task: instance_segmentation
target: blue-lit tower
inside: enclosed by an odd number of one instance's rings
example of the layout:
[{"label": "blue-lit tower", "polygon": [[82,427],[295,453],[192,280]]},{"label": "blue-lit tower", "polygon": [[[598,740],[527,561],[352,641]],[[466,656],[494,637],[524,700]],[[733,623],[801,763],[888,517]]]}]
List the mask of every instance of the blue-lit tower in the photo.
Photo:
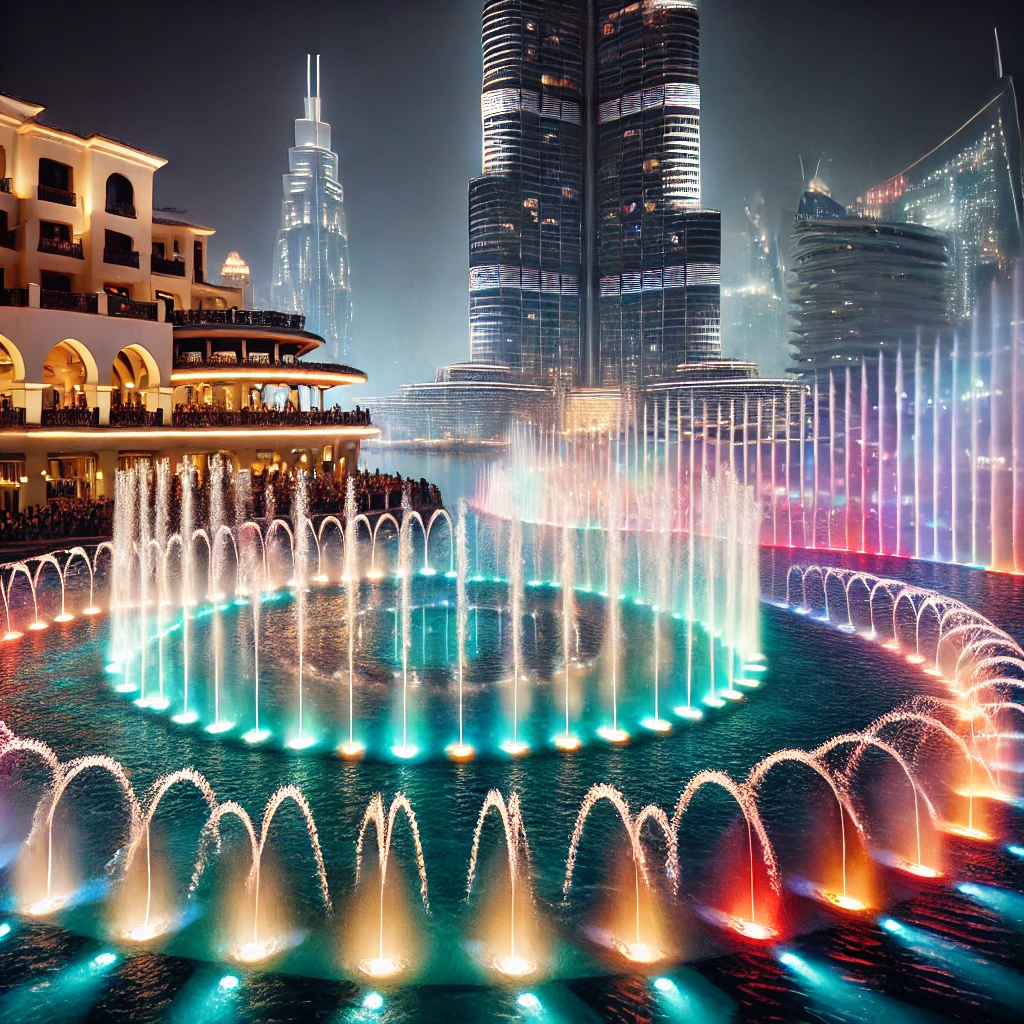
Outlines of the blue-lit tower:
[{"label": "blue-lit tower", "polygon": [[317,55],[314,94],[311,61],[307,56],[307,93],[304,101],[305,117],[295,120],[295,146],[289,149],[289,172],[283,175],[282,221],[276,244],[272,293],[275,309],[305,314],[307,330],[324,337],[328,360],[346,363],[351,357],[352,308],[348,241],[342,185],[338,176],[338,154],[331,149],[331,126],[321,119],[319,59]]}]

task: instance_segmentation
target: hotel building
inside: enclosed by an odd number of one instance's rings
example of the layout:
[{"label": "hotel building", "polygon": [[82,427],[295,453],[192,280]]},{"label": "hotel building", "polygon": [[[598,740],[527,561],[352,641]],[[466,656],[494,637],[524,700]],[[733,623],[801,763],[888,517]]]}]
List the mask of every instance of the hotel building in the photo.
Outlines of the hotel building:
[{"label": "hotel building", "polygon": [[207,243],[214,230],[153,209],[153,177],[167,161],[100,135],[81,136],[40,122],[43,106],[0,95],[0,508],[21,509],[55,495],[112,496],[115,470],[138,459],[193,457],[200,468],[209,454],[222,453],[238,468],[295,462],[340,473],[356,464],[360,440],[377,434],[365,415],[323,409],[325,389],[365,381],[365,375],[342,363],[298,361],[323,350],[324,338],[307,331],[301,315],[243,309],[242,290],[207,284]]}]

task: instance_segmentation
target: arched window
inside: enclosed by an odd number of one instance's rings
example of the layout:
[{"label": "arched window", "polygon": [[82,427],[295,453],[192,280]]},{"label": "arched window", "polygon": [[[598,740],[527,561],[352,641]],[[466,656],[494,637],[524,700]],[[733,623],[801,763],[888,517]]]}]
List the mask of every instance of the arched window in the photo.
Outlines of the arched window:
[{"label": "arched window", "polygon": [[106,183],[106,212],[111,214],[135,219],[136,215],[134,200],[134,188],[129,179],[117,172],[109,176]]}]

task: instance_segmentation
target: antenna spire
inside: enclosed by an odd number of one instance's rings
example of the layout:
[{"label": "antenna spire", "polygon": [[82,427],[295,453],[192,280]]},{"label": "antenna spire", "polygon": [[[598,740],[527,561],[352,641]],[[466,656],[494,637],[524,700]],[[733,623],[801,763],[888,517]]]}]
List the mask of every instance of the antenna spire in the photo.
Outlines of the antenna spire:
[{"label": "antenna spire", "polygon": [[311,55],[307,53],[307,89],[306,96],[307,100],[311,98]]},{"label": "antenna spire", "polygon": [[998,27],[994,27],[995,44],[997,67],[997,75],[1000,80],[1004,77],[1003,64],[1001,55],[1001,51],[998,33]]}]

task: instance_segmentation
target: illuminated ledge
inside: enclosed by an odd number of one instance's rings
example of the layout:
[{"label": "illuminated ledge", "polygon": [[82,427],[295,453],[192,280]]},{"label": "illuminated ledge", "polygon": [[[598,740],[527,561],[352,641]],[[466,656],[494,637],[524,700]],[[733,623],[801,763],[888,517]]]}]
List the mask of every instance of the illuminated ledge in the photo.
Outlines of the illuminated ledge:
[{"label": "illuminated ledge", "polygon": [[222,366],[207,365],[203,367],[174,369],[171,375],[171,385],[180,385],[229,381],[236,381],[266,384],[313,384],[330,387],[366,383],[367,378],[363,373],[342,370],[332,371],[303,367],[301,363],[293,367],[275,366],[252,366],[229,364]]},{"label": "illuminated ledge", "polygon": [[205,428],[201,427],[187,428],[161,427],[139,428],[97,427],[89,428],[50,428],[3,430],[1,436],[5,439],[56,441],[79,440],[95,446],[98,442],[115,441],[138,442],[149,444],[177,443],[187,445],[190,439],[199,434],[204,440],[223,438],[233,440],[243,439],[272,440],[293,437],[300,439],[321,439],[344,438],[365,440],[379,437],[380,429],[375,426],[322,425],[310,426],[255,427],[251,426]]}]

